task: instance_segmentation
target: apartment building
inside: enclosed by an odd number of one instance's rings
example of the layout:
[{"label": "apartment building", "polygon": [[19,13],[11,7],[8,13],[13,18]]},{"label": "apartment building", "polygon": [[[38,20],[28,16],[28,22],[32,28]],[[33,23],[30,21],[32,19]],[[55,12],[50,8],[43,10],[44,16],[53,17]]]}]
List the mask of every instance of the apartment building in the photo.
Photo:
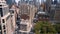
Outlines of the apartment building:
[{"label": "apartment building", "polygon": [[31,31],[33,20],[34,16],[37,11],[37,8],[33,5],[23,4],[19,6],[20,9],[19,13],[20,17],[20,21],[21,20],[19,24],[20,24],[20,31],[19,29],[20,34],[29,34],[30,30]]},{"label": "apartment building", "polygon": [[12,23],[13,23],[14,23],[14,19],[13,22],[12,21],[13,17],[11,20],[11,14],[10,14],[8,5],[7,5],[5,0],[0,0],[0,30],[1,34],[13,34],[14,32],[13,27],[12,29],[13,25]]}]

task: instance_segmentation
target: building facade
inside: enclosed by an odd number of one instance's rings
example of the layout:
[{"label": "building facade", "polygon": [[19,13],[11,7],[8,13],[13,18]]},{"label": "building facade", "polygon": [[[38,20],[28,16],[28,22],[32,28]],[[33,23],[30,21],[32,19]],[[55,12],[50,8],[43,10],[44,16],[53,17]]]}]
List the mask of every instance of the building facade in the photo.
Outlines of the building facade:
[{"label": "building facade", "polygon": [[20,31],[19,29],[20,34],[29,34],[30,30],[31,31],[33,20],[35,13],[36,11],[37,13],[37,8],[33,5],[28,4],[30,5],[26,4],[22,4],[18,7],[20,8],[19,14],[20,18],[19,20],[20,20],[19,24],[21,25],[19,26],[20,28],[19,27]]},{"label": "building facade", "polygon": [[[10,14],[8,5],[7,5],[5,0],[0,0],[0,15],[1,17],[0,18],[1,22],[0,20],[0,25],[1,29],[0,30],[1,34],[13,34],[14,32],[14,31],[12,27],[13,25],[11,19],[12,21],[11,16],[11,14]],[[14,22],[13,21],[13,23],[14,23]]]}]

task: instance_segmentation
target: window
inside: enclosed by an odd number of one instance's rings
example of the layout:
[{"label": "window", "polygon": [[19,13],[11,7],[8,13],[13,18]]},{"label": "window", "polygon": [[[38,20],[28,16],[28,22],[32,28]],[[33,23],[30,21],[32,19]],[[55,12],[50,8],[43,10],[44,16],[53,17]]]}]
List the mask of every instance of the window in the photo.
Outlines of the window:
[{"label": "window", "polygon": [[2,22],[5,23],[5,21],[6,20],[2,19]]},{"label": "window", "polygon": [[14,11],[11,12],[14,13]]},{"label": "window", "polygon": [[1,9],[0,7],[0,12],[2,18],[3,16],[2,7]]},{"label": "window", "polygon": [[5,25],[4,24],[3,29],[5,29]]},{"label": "window", "polygon": [[0,31],[1,29],[1,24],[0,26]]},{"label": "window", "polygon": [[4,34],[6,34],[6,30],[4,30]]},{"label": "window", "polygon": [[11,15],[13,12],[14,14],[14,10],[10,10]]},{"label": "window", "polygon": [[1,4],[0,6],[2,6]]}]

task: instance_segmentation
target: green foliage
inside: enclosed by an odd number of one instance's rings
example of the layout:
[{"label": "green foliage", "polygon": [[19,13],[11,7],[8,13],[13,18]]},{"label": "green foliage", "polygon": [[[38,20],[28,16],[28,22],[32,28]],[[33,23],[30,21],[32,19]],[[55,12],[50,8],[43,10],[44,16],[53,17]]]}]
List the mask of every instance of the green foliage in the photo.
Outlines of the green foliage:
[{"label": "green foliage", "polygon": [[36,30],[35,29],[35,34],[40,34],[40,32]]},{"label": "green foliage", "polygon": [[[34,27],[34,30],[36,34],[42,33],[40,34],[51,34],[49,33],[53,34],[57,33],[55,29],[52,24],[46,21],[39,21],[39,23],[38,21]],[[40,31],[40,32],[39,33],[39,31]]]},{"label": "green foliage", "polygon": [[55,24],[54,26],[56,30],[56,31],[60,33],[60,24]]},{"label": "green foliage", "polygon": [[42,23],[41,22],[37,22],[34,28],[36,30],[40,30]]}]

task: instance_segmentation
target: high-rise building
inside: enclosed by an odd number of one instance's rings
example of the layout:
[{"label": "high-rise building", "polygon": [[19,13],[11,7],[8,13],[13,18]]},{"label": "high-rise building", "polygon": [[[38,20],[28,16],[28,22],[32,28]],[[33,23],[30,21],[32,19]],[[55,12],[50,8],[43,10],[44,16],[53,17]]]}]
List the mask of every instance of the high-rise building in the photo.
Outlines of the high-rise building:
[{"label": "high-rise building", "polygon": [[[20,26],[20,31],[19,29],[20,34],[26,34],[24,33],[28,34],[30,31],[32,27],[32,24],[35,13],[37,10],[37,8],[33,5],[24,4],[20,5],[19,9],[20,7],[19,17],[20,15],[20,24],[19,22]],[[23,7],[24,7],[24,8],[23,9]]]},{"label": "high-rise building", "polygon": [[58,0],[47,0],[46,3],[46,8],[48,13],[50,17],[51,22],[54,23],[60,23],[60,17],[59,19],[60,15],[59,17],[60,13],[60,3],[58,3]]},{"label": "high-rise building", "polygon": [[[56,4],[53,4],[54,2],[51,0],[46,0],[46,8],[48,15],[49,13],[50,19],[51,20],[55,19],[54,18],[55,10]],[[52,2],[53,2],[53,3],[52,3]]]},{"label": "high-rise building", "polygon": [[59,2],[56,6],[55,10],[55,14],[54,17],[55,23],[60,23],[60,4]]},{"label": "high-rise building", "polygon": [[[13,28],[13,25],[11,19],[11,14],[10,14],[8,5],[7,5],[5,0],[0,0],[0,30],[1,34],[13,34],[14,32],[12,26]],[[13,21],[13,23],[14,23],[14,22]]]}]

